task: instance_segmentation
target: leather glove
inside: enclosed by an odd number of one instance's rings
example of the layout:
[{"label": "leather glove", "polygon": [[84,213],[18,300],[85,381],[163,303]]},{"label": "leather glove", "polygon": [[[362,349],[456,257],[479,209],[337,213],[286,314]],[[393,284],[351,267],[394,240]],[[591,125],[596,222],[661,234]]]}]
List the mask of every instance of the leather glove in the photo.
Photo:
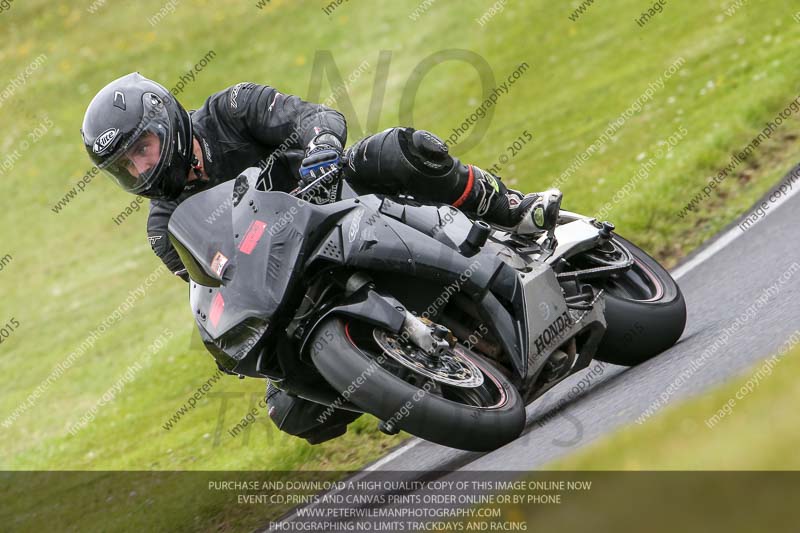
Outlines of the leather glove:
[{"label": "leather glove", "polygon": [[334,171],[340,165],[342,150],[342,145],[338,138],[330,133],[323,133],[316,136],[308,145],[305,156],[300,167],[300,174],[303,181],[307,184],[313,181],[326,173]]}]

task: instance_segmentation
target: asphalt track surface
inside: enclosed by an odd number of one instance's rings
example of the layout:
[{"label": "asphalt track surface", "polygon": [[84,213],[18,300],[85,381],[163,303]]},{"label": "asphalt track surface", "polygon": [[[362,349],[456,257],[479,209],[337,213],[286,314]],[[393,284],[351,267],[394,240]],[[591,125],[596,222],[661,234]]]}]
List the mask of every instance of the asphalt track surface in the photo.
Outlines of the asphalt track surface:
[{"label": "asphalt track surface", "polygon": [[[735,223],[691,255],[673,273],[685,296],[688,314],[687,325],[681,340],[669,350],[636,367],[628,368],[593,362],[587,369],[564,381],[528,407],[525,433],[518,439],[490,453],[464,452],[413,438],[383,458],[367,466],[356,478],[367,476],[373,471],[405,471],[405,479],[413,480],[427,471],[449,472],[466,470],[487,471],[523,471],[536,470],[556,459],[572,453],[621,426],[637,423],[651,409],[659,410],[748,372],[758,362],[779,352],[800,326],[800,237],[796,213],[800,212],[800,181],[795,181],[791,190],[770,206],[765,216],[744,232]],[[290,513],[283,520],[291,521],[297,517]],[[800,173],[800,166],[791,172]]]}]

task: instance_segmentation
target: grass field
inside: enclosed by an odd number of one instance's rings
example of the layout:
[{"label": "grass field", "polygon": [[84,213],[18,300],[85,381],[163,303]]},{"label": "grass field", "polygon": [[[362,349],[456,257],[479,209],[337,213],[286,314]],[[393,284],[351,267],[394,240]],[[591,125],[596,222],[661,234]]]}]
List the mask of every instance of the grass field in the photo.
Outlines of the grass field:
[{"label": "grass field", "polygon": [[644,424],[623,429],[580,452],[550,465],[549,469],[570,471],[587,470],[800,470],[800,456],[796,452],[800,444],[800,430],[795,410],[800,400],[800,389],[796,377],[800,371],[800,348],[786,353],[778,354],[755,366],[741,378],[659,414]]},{"label": "grass field", "polygon": [[[800,371],[800,333],[796,333],[777,353],[749,369],[727,384],[666,409],[641,425],[632,424],[528,476],[528,481],[590,481],[593,489],[583,493],[561,492],[565,505],[507,504],[485,507],[501,509],[503,521],[524,521],[540,530],[585,531],[587,521],[598,531],[640,532],[644,522],[648,531],[698,530],[718,532],[791,531],[797,528],[793,510],[785,505],[785,498],[796,488],[796,475],[784,471],[800,471],[800,430],[797,423],[796,407],[800,401],[800,389],[796,377]],[[530,495],[537,492],[528,490],[516,493]],[[494,518],[484,523],[499,522]]]},{"label": "grass field", "polygon": [[[146,208],[98,176],[57,213],[52,209],[91,168],[77,133],[88,101],[107,81],[136,69],[172,88],[204,58],[206,63],[182,89],[180,98],[188,108],[197,108],[208,94],[244,80],[271,84],[283,91],[328,102],[346,112],[352,141],[364,134],[371,109],[373,132],[406,121],[448,137],[482,104],[481,75],[500,86],[524,62],[528,67],[471,130],[486,133],[471,149],[453,148],[457,156],[486,167],[502,163],[501,176],[515,187],[532,191],[558,181],[565,192],[566,209],[606,215],[622,233],[670,265],[743,212],[793,165],[800,123],[793,115],[697,207],[681,218],[677,213],[798,94],[797,76],[799,27],[789,2],[749,3],[728,17],[724,0],[671,5],[643,28],[633,22],[647,4],[637,0],[595,4],[575,22],[569,19],[572,7],[543,1],[507,1],[500,12],[486,19],[489,1],[348,1],[326,14],[327,1],[236,2],[54,2],[14,1],[0,13],[0,191],[5,209],[0,212],[0,323],[14,330],[0,345],[4,393],[0,399],[0,445],[3,470],[339,470],[358,467],[402,440],[377,434],[374,419],[362,418],[344,438],[314,448],[259,424],[248,436],[230,437],[226,430],[244,416],[264,391],[261,381],[223,378],[169,431],[162,426],[217,369],[208,355],[189,348],[192,329],[185,284],[166,275],[155,275],[144,293],[27,408],[19,410],[36,388],[160,266],[145,238]],[[125,384],[86,427],[73,435],[68,431],[110,388]],[[312,81],[333,60],[347,86],[347,99],[333,83]],[[565,171],[623,115],[625,120],[564,180]],[[414,98],[414,71],[436,52],[441,62],[422,78]],[[375,72],[385,72],[385,96],[373,102]],[[210,507],[202,522],[226,524],[223,512]],[[526,130],[534,137],[519,150],[507,149]],[[194,523],[194,516],[176,513],[172,524]],[[120,224],[113,221],[128,206],[135,212]],[[135,363],[141,366],[130,381],[120,381]],[[151,355],[150,348],[162,334],[166,344]]]}]

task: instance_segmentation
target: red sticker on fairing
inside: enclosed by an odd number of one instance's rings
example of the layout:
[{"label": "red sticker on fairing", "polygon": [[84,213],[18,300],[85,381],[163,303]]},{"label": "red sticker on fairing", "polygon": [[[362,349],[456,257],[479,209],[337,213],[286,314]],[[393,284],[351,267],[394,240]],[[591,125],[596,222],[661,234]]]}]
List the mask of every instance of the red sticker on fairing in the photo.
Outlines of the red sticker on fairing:
[{"label": "red sticker on fairing", "polygon": [[239,247],[239,251],[245,254],[251,254],[263,235],[266,227],[266,223],[261,221],[252,221]]},{"label": "red sticker on fairing", "polygon": [[224,300],[222,294],[218,292],[215,297],[212,303],[211,308],[209,315],[209,319],[211,323],[215,328],[218,326],[219,322],[224,310]]}]

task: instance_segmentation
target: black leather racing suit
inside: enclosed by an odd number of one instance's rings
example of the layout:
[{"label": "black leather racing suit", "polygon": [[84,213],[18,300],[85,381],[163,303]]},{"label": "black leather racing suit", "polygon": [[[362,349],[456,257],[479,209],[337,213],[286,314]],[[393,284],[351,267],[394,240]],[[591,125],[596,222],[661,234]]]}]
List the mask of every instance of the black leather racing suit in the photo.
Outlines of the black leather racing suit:
[{"label": "black leather racing suit", "polygon": [[[178,204],[193,194],[234,178],[246,168],[259,166],[268,188],[287,192],[295,188],[299,179],[299,168],[309,142],[320,133],[331,133],[346,145],[346,119],[338,112],[322,105],[306,102],[296,96],[286,95],[271,87],[252,83],[239,83],[208,98],[201,108],[191,114],[194,133],[202,150],[204,168],[209,177],[208,182],[192,181],[176,201],[151,200],[147,229],[148,239],[154,251],[172,272],[187,279],[183,265],[167,237],[168,220]],[[345,178],[357,188],[387,193],[409,193],[421,200],[451,203],[468,210],[480,200],[473,191],[473,170],[477,173],[480,169],[464,165],[449,155],[444,143],[430,133],[406,128],[392,128],[361,140],[345,152]],[[327,407],[292,396],[270,385],[267,396],[270,416],[280,429],[317,443],[341,435],[359,414],[338,410],[321,424],[316,420]]]},{"label": "black leather racing suit", "polygon": [[269,175],[274,190],[288,191],[293,189],[299,178],[298,170],[308,143],[321,131],[332,133],[344,144],[346,140],[346,121],[339,112],[321,105],[308,103],[295,96],[286,95],[270,87],[251,83],[239,83],[208,98],[201,108],[191,114],[193,129],[202,150],[204,169],[210,178],[208,182],[192,181],[176,201],[152,200],[147,225],[148,238],[153,250],[174,274],[182,271],[183,265],[167,237],[168,220],[178,204],[193,194],[234,178],[245,168],[270,165]]}]

